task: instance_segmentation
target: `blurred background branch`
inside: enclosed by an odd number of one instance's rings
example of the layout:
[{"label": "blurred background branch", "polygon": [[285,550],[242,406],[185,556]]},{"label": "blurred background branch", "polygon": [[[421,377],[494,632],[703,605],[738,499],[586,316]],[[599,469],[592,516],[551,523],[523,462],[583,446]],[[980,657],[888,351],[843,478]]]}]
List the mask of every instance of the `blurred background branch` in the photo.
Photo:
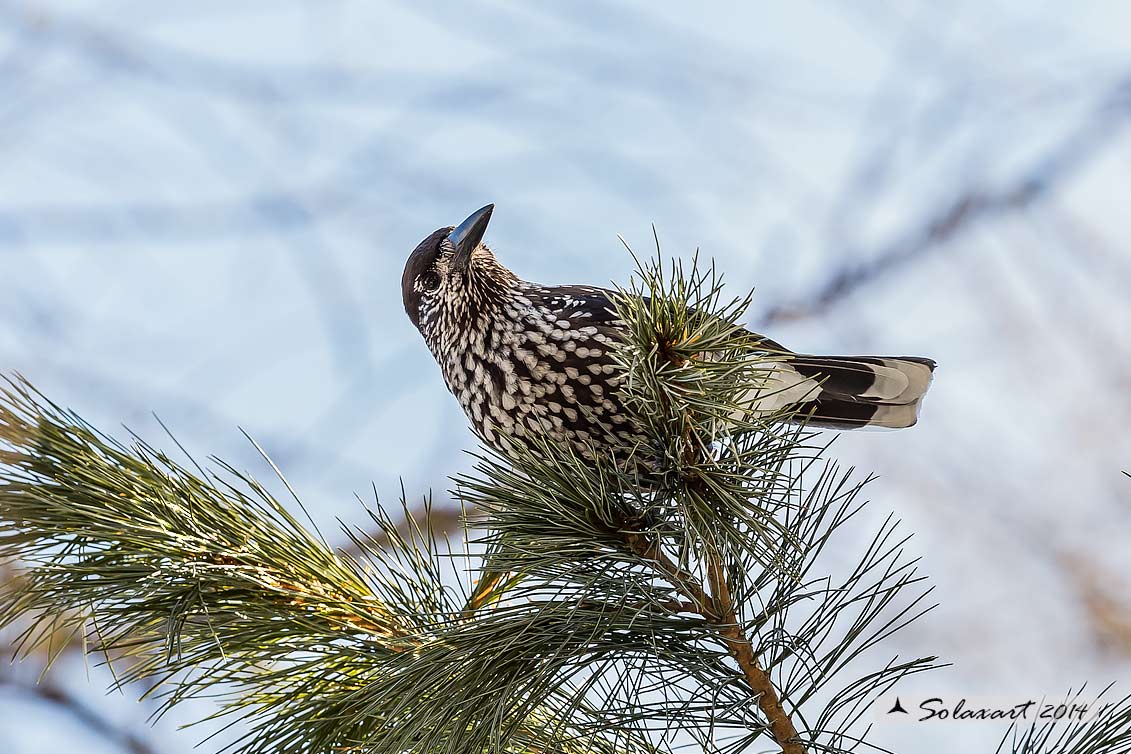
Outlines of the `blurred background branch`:
[{"label": "blurred background branch", "polygon": [[97,741],[108,743],[129,754],[158,754],[158,750],[151,746],[139,733],[135,733],[129,725],[120,725],[111,720],[95,707],[87,704],[64,688],[57,686],[53,680],[23,679],[15,677],[6,670],[0,673],[0,688],[3,692],[38,701],[75,722]]},{"label": "blurred background branch", "polygon": [[1118,141],[1131,115],[1131,78],[1117,83],[1092,112],[1060,141],[1038,156],[1033,164],[1003,186],[985,188],[979,185],[963,188],[953,200],[939,208],[932,208],[928,216],[913,223],[910,230],[875,253],[845,252],[849,259],[867,259],[854,265],[850,262],[836,269],[810,294],[799,301],[774,306],[761,316],[761,325],[796,319],[821,316],[847,296],[887,275],[893,274],[962,234],[1002,215],[1024,211],[1057,191]]}]

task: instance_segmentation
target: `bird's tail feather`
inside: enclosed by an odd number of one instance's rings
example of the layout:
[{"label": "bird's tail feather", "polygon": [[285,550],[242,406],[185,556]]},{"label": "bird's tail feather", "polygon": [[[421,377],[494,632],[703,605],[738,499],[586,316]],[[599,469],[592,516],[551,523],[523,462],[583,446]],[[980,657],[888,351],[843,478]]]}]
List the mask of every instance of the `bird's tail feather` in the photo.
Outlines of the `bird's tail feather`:
[{"label": "bird's tail feather", "polygon": [[755,410],[773,411],[788,406],[795,408],[798,421],[807,420],[810,425],[838,429],[853,429],[865,427],[899,428],[910,427],[916,423],[921,401],[930,384],[936,363],[929,359],[914,357],[820,356],[791,354],[775,364],[772,377],[758,392]]}]

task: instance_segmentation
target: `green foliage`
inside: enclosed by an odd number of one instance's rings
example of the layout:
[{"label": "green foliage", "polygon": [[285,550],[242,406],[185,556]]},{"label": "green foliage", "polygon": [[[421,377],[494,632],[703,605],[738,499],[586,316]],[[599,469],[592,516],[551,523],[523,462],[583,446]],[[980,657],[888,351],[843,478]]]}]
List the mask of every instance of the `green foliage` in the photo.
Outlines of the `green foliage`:
[{"label": "green foliage", "polygon": [[[630,452],[632,463],[611,459],[587,463],[568,447],[539,444],[479,455],[474,474],[456,479],[458,498],[486,513],[481,558],[452,551],[420,527],[401,531],[379,506],[364,529],[347,529],[352,557],[311,534],[257,481],[221,463],[188,469],[136,437],[127,445],[106,437],[20,382],[11,383],[0,401],[0,559],[20,560],[25,578],[0,607],[0,624],[21,624],[24,651],[63,631],[80,638],[111,661],[122,684],[145,678],[167,706],[190,697],[219,697],[221,714],[244,723],[241,752],[499,752],[563,754],[671,751],[691,741],[704,751],[738,751],[773,738],[788,751],[843,751],[859,746],[858,720],[871,701],[901,677],[933,666],[933,657],[876,664],[871,650],[924,611],[924,592],[895,521],[889,519],[869,538],[847,574],[824,574],[829,551],[851,549],[862,483],[820,459],[823,451],[804,428],[751,410],[752,389],[764,384],[776,354],[738,325],[750,299],[725,300],[715,272],[649,263],[615,304],[630,333],[615,355],[624,374],[622,399],[648,439]],[[479,577],[470,595],[459,578],[467,571]]]},{"label": "green foliage", "polygon": [[[1011,726],[996,750],[996,754],[1014,754],[1131,754],[1131,694],[1110,702],[1105,697],[1112,687],[1108,686],[1095,699],[1085,700],[1083,687],[1074,693],[1070,691],[1062,703],[1067,706],[1086,703],[1092,714],[1086,721],[1069,721],[1052,719],[1036,720],[1027,727]],[[1055,705],[1055,700],[1046,700]]]}]

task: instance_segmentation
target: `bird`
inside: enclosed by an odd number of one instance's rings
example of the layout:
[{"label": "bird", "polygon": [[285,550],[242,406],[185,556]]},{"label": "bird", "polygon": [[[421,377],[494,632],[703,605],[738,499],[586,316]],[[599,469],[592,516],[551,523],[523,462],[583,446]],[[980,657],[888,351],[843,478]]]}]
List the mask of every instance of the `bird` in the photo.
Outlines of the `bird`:
[{"label": "bird", "polygon": [[[627,327],[617,314],[613,290],[587,285],[546,285],[525,281],[501,264],[483,239],[495,207],[488,203],[458,225],[440,228],[428,235],[409,255],[401,278],[404,309],[438,363],[449,391],[456,397],[476,432],[490,445],[499,449],[536,438],[568,444],[587,460],[641,445],[641,431],[620,399],[623,374],[612,356]],[[761,383],[751,405],[753,412],[770,414],[792,409],[788,416],[812,426],[840,430],[874,427],[898,429],[914,426],[936,365],[933,360],[919,357],[821,356],[793,352],[764,336],[749,333],[756,348],[772,355],[770,378]]]}]

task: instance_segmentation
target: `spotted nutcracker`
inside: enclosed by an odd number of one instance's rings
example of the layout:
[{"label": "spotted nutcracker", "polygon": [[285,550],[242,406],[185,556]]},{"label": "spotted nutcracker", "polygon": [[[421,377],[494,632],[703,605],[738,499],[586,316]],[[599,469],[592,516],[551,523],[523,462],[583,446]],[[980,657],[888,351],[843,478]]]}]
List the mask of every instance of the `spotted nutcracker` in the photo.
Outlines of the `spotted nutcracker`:
[{"label": "spotted nutcracker", "polygon": [[[609,353],[620,337],[624,324],[616,315],[609,290],[581,285],[546,286],[521,280],[499,262],[482,240],[494,207],[488,204],[455,227],[440,228],[423,240],[410,255],[402,276],[402,297],[408,317],[419,330],[441,368],[446,383],[484,440],[498,447],[503,437],[518,439],[534,435],[572,444],[583,456],[632,448],[640,440],[631,418],[619,404],[617,386],[621,376]],[[772,378],[761,385],[753,409],[770,412],[792,405],[812,425],[838,429],[873,427],[901,428],[915,425],[920,402],[930,383],[935,363],[927,358],[816,356],[792,353],[772,341],[752,334],[752,341],[774,354]]]}]

